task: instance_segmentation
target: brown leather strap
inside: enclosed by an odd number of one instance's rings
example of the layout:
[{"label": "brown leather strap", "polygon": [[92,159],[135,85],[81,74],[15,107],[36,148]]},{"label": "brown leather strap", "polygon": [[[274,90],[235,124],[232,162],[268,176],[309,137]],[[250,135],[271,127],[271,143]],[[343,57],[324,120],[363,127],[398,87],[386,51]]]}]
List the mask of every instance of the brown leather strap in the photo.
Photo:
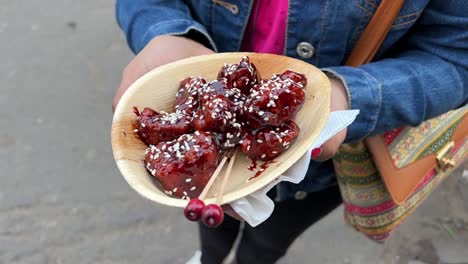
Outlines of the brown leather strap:
[{"label": "brown leather strap", "polygon": [[346,65],[355,67],[370,62],[380,47],[384,40],[398,14],[405,1],[406,0],[382,0],[382,1],[361,36],[351,53],[351,54],[346,62]]}]

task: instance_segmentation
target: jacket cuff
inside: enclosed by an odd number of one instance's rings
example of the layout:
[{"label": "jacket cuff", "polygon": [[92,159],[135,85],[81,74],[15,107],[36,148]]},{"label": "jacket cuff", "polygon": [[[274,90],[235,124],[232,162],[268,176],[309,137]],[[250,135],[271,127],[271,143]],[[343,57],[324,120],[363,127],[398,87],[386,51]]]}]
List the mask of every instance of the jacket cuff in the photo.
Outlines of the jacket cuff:
[{"label": "jacket cuff", "polygon": [[155,36],[165,35],[186,36],[215,51],[217,51],[216,46],[214,42],[204,27],[199,23],[195,21],[187,19],[173,19],[175,20],[163,21],[155,24],[144,26],[133,26],[134,30],[131,34],[136,37],[131,39],[130,47],[135,54],[142,50]]},{"label": "jacket cuff", "polygon": [[356,119],[348,128],[345,143],[361,140],[370,135],[375,128],[377,123],[381,108],[382,98],[381,84],[378,80],[362,69],[348,66],[338,66],[320,69],[327,74],[339,79],[342,81],[347,92],[350,109],[359,109],[360,112]]}]

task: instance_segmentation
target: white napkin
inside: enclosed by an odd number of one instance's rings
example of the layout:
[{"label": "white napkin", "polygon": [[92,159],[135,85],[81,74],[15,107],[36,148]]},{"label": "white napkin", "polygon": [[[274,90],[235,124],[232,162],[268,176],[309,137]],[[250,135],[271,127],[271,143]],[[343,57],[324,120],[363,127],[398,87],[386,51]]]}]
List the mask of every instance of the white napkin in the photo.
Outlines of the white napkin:
[{"label": "white napkin", "polygon": [[274,207],[274,203],[266,194],[269,190],[282,181],[288,181],[296,184],[303,180],[310,162],[311,153],[312,149],[319,147],[326,141],[343,129],[351,124],[359,113],[359,110],[349,110],[345,111],[336,111],[331,113],[325,127],[318,137],[306,153],[292,166],[274,181],[260,190],[246,197],[237,200],[230,203],[231,207],[249,224],[254,227],[266,220],[272,214]]}]

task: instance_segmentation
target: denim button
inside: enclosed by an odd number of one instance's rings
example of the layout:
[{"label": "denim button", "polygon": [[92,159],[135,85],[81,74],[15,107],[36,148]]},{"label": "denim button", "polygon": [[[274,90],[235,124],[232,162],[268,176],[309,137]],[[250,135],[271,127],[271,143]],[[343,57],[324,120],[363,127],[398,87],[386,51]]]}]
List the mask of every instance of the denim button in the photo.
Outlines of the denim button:
[{"label": "denim button", "polygon": [[294,196],[296,200],[302,200],[306,198],[307,197],[307,193],[303,191],[297,191]]},{"label": "denim button", "polygon": [[301,58],[306,59],[311,58],[314,54],[314,48],[310,43],[306,42],[302,42],[297,45],[296,50],[297,53]]}]

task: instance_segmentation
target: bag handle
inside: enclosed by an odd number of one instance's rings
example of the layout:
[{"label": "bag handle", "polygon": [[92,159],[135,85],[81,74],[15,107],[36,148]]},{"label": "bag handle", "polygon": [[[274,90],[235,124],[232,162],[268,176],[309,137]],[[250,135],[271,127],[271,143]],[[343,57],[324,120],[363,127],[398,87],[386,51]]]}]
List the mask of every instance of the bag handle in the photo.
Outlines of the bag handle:
[{"label": "bag handle", "polygon": [[369,63],[373,58],[377,52],[384,40],[405,1],[406,0],[382,0],[375,13],[372,17],[369,23],[363,32],[352,51],[345,64],[348,66],[352,66],[356,67],[363,64]]}]

